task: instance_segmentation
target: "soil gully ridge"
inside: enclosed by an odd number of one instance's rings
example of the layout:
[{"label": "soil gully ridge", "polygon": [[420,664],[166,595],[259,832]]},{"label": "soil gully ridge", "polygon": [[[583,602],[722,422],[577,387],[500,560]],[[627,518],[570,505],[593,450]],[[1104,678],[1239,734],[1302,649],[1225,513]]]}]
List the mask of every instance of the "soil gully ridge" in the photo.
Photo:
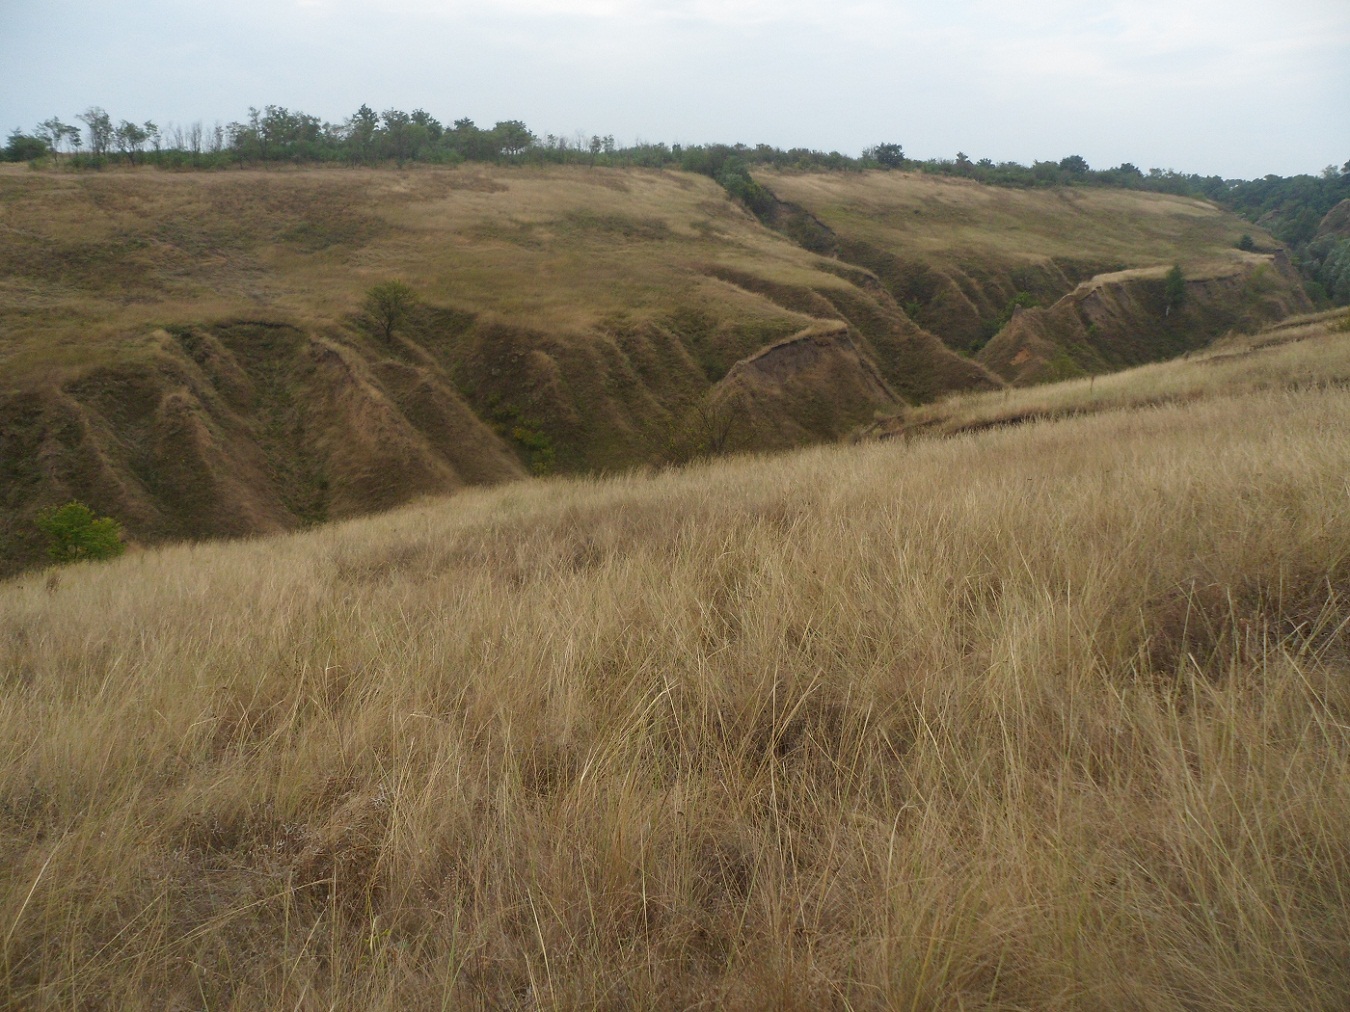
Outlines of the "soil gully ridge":
[{"label": "soil gully ridge", "polygon": [[[1099,372],[1177,355],[1229,329],[1259,326],[1308,307],[1293,271],[1279,256],[1236,255],[1189,272],[1184,306],[1166,306],[1162,266],[1121,270],[1098,253],[936,259],[902,244],[886,245],[825,211],[775,197],[770,210],[755,220],[706,180],[631,173],[597,188],[589,174],[534,178],[508,172],[491,191],[458,189],[431,175],[383,192],[383,176],[360,182],[373,190],[343,199],[386,216],[366,229],[338,228],[333,245],[292,250],[265,216],[255,222],[232,181],[122,178],[23,182],[32,192],[49,185],[71,206],[69,187],[94,187],[112,207],[153,185],[156,199],[188,201],[203,237],[227,237],[261,265],[273,262],[273,287],[296,289],[355,272],[358,289],[369,249],[396,249],[413,274],[424,256],[451,257],[437,271],[481,255],[483,277],[556,250],[623,283],[650,258],[665,280],[655,309],[609,312],[571,326],[428,296],[390,338],[376,333],[356,315],[281,313],[250,289],[254,312],[159,325],[104,359],[10,375],[0,403],[0,576],[42,563],[44,557],[32,516],[44,506],[77,498],[120,520],[137,543],[259,534],[380,511],[418,497],[551,472],[595,473],[731,450],[773,450],[842,438],[900,408],[954,394]],[[212,285],[211,265],[176,268],[162,284],[147,272],[136,228],[162,229],[141,203],[110,245],[76,276],[53,264],[11,263],[9,319],[33,319],[38,291],[53,305],[83,284],[101,306],[125,274],[148,300],[190,268]],[[602,210],[483,218],[493,225],[459,226],[458,245],[423,246],[407,224],[409,206],[483,208],[489,200],[525,202],[533,194],[571,193],[572,202],[601,201]],[[347,178],[296,176],[259,184],[299,222]],[[1026,291],[1041,307],[1017,310],[985,346],[971,351],[1013,298]],[[679,214],[700,214],[689,235],[678,217],[658,217],[679,201]],[[545,286],[556,259],[544,260],[535,284]],[[626,217],[612,207],[624,199],[643,209]],[[47,219],[34,197],[33,227]],[[237,209],[217,223],[218,206]]]}]

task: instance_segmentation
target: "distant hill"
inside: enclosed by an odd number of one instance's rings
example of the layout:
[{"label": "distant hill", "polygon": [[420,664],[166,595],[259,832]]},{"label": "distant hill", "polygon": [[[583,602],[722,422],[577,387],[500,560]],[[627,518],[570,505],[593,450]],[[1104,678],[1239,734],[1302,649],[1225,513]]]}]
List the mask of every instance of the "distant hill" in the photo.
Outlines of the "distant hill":
[{"label": "distant hill", "polygon": [[[1009,364],[1023,352],[995,338],[1022,305],[1050,307],[1104,271],[1157,270],[1174,262],[1262,270],[1267,260],[1230,250],[1248,224],[1198,200],[1102,189],[1018,191],[905,173],[756,174],[772,195],[762,222],[707,176],[663,170],[472,165],[457,168],[50,172],[4,169],[0,180],[0,573],[42,558],[31,518],[39,507],[79,497],[145,542],[283,530],[388,508],[412,497],[550,472],[601,472],[731,450],[774,449],[839,438],[903,406],[1055,374]],[[1068,355],[1075,369],[1092,371],[1164,356],[1204,342],[1220,328],[1257,322],[1300,308],[1279,271],[1264,272],[1272,295],[1246,314],[1195,312],[1172,319],[1136,353]],[[366,291],[391,278],[408,283],[418,300],[388,337],[361,314]],[[1038,361],[1060,362],[1060,322],[1026,339]]]},{"label": "distant hill", "polygon": [[[1104,371],[1178,354],[1234,327],[1254,328],[1288,314],[1312,309],[1287,261],[1248,256],[1235,248],[1244,234],[1255,232],[1268,252],[1279,247],[1270,236],[1207,200],[1122,189],[1092,188],[1019,189],[989,186],[967,180],[911,173],[803,174],[762,172],[755,175],[784,202],[777,213],[778,226],[790,234],[810,232],[819,246],[871,272],[913,319],[957,351],[978,355],[1023,307],[1050,307],[1085,285],[1101,293],[1099,276],[1110,275],[1115,307],[1080,325],[1084,332],[1096,324],[1086,353],[1069,346],[1082,341],[1062,328],[1049,357],[1059,355],[1075,371]],[[1153,289],[1154,273],[1180,264],[1188,278],[1239,278],[1209,300],[1198,286],[1195,306],[1212,303],[1212,310],[1170,319]],[[978,359],[1011,381],[1039,381],[1050,377],[1044,369],[1030,374],[1004,368],[1007,356],[995,351]],[[1255,290],[1255,305],[1244,286]]]}]

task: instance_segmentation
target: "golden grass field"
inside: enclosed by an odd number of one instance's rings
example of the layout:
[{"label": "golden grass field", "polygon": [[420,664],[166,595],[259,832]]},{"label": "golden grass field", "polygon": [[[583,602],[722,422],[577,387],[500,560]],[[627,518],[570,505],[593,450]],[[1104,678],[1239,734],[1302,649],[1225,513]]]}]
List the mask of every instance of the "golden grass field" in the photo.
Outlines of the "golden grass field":
[{"label": "golden grass field", "polygon": [[[426,300],[580,340],[597,328],[696,312],[710,317],[713,325],[761,333],[761,344],[803,329],[810,316],[716,277],[742,271],[767,284],[807,291],[847,290],[852,286],[815,256],[757,222],[705,177],[678,172],[568,168],[426,167],[397,171],[311,168],[270,171],[38,173],[16,166],[0,170],[0,359],[7,386],[34,372],[74,369],[147,352],[160,326],[262,318],[300,326],[324,326],[356,314],[367,287],[390,277],[403,278]],[[970,270],[999,291],[1019,269],[1052,259],[1069,269],[1149,266],[1223,256],[1248,224],[1203,202],[1152,194],[1107,190],[1019,191],[904,173],[771,174],[762,177],[786,199],[803,203],[843,234],[944,271]]]},{"label": "golden grass field", "polygon": [[772,280],[842,288],[847,282],[816,267],[814,257],[759,225],[707,178],[680,173],[587,169],[468,168],[365,171],[330,168],[216,173],[114,172],[104,174],[0,173],[0,323],[0,365],[12,380],[32,370],[125,357],[165,324],[260,318],[305,326],[330,324],[358,312],[367,288],[390,277],[404,279],[426,300],[568,335],[573,338],[619,314],[641,321],[690,305],[782,337],[806,325],[807,319],[705,275],[708,264],[747,267]]},{"label": "golden grass field", "polygon": [[[1232,351],[1113,378],[1104,411],[944,437],[813,449],[605,480],[550,479],[426,500],[398,511],[288,536],[143,551],[106,565],[30,574],[0,585],[0,1005],[52,1009],[1342,1009],[1350,1005],[1350,334],[1337,319],[1308,322]],[[1045,403],[1107,397],[1107,383],[1008,395]],[[951,419],[990,418],[1003,396],[945,407]]]},{"label": "golden grass field", "polygon": [[1228,251],[1251,225],[1203,200],[1130,190],[1069,188],[1025,189],[990,186],[971,181],[912,173],[820,173],[764,172],[756,174],[781,198],[804,206],[829,226],[883,248],[919,252],[931,264],[957,268],[967,259],[1017,260],[1046,257],[1068,261],[1118,262],[1123,266],[1201,262]]}]

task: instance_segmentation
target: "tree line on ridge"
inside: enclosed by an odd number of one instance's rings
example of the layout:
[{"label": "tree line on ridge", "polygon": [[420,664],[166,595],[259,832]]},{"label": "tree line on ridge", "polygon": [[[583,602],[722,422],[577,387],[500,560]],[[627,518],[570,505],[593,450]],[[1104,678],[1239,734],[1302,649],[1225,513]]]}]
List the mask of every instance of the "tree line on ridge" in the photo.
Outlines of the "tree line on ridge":
[{"label": "tree line on ridge", "polygon": [[1152,168],[1145,171],[1129,162],[1096,171],[1079,155],[1024,164],[958,154],[953,158],[911,159],[897,142],[878,143],[853,156],[798,147],[787,150],[765,144],[671,144],[640,141],[621,147],[612,135],[537,136],[522,120],[500,121],[487,129],[464,117],[446,125],[423,109],[375,111],[365,104],[338,124],[277,105],[249,109],[246,119],[207,127],[201,122],[160,127],[153,121],[114,120],[104,108],[93,105],[73,118],[83,126],[52,117],[28,132],[15,128],[0,154],[3,160],[74,169],[148,165],[166,169],[198,169],[327,163],[360,166],[480,162],[514,164],[671,168],[708,175],[761,217],[774,200],[749,174],[752,166],[815,171],[901,170],[972,179],[986,184],[1015,187],[1103,186],[1207,198],[1262,226],[1289,248],[1316,301],[1350,305],[1350,225],[1343,234],[1319,235],[1319,227],[1331,209],[1350,196],[1350,159],[1341,167],[1327,166],[1320,174],[1241,180]]}]

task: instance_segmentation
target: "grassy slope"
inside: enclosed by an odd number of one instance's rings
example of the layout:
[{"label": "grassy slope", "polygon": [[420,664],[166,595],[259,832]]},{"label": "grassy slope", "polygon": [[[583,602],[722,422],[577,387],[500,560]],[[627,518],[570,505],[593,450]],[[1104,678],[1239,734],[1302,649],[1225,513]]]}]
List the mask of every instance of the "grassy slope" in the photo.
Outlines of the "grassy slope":
[{"label": "grassy slope", "polygon": [[[37,557],[28,515],[38,506],[76,496],[122,519],[140,540],[271,530],[367,512],[414,496],[544,470],[611,470],[699,449],[701,410],[714,399],[738,401],[736,445],[780,446],[840,437],[885,407],[998,382],[920,331],[879,292],[761,226],[706,178],[657,171],[461,169],[399,172],[310,169],[280,172],[49,174],[8,171],[0,182],[0,507],[11,522],[0,549],[7,565]],[[768,387],[744,381],[716,390],[736,362],[799,333],[816,331],[824,320],[848,334],[818,362]],[[405,279],[424,302],[392,344],[379,339],[357,316],[365,289],[390,276]],[[199,489],[197,503],[184,502],[186,479]]]},{"label": "grassy slope", "polygon": [[[10,381],[26,370],[128,355],[154,324],[266,314],[295,322],[329,321],[356,311],[367,285],[391,276],[403,277],[430,301],[497,315],[560,332],[582,330],[621,312],[657,317],[700,293],[721,291],[697,269],[705,258],[757,264],[763,272],[790,280],[813,276],[808,258],[744,221],[708,181],[668,174],[465,170],[396,173],[311,169],[276,173],[49,175],[7,173],[0,182],[6,231],[4,364]],[[747,325],[761,321],[786,334],[795,322],[771,306],[741,313]]]},{"label": "grassy slope", "polygon": [[[75,497],[121,519],[138,541],[268,532],[367,513],[417,497],[544,471],[609,471],[721,448],[779,449],[841,437],[902,405],[1001,385],[986,365],[1015,382],[1120,366],[1185,350],[1251,294],[1243,281],[1194,294],[1185,313],[1161,318],[1155,281],[1132,281],[1095,308],[1102,328],[1076,302],[1020,315],[984,352],[984,365],[954,353],[903,309],[961,348],[980,338],[1017,291],[1032,290],[1047,303],[1102,268],[1182,259],[1190,270],[1222,271],[1238,222],[1201,202],[1108,190],[1016,191],[897,173],[765,176],[771,186],[830,225],[827,243],[841,258],[822,257],[758,223],[706,178],[667,172],[469,168],[371,172],[335,169],[205,173],[0,173],[0,573],[41,560],[33,511]],[[390,276],[408,280],[424,303],[390,343],[358,317],[363,291]],[[1280,291],[1257,299],[1249,316],[1269,316],[1286,303]]]},{"label": "grassy slope", "polygon": [[840,255],[875,272],[900,304],[912,304],[918,322],[956,348],[971,349],[989,337],[988,327],[1019,292],[1026,291],[1048,305],[1091,276],[1107,271],[1180,263],[1188,270],[1203,269],[1214,260],[1229,260],[1236,242],[1252,225],[1201,200],[1120,190],[1086,188],[1031,190],[990,187],[963,180],[904,173],[814,175],[760,172],[759,177],[783,200],[802,207],[833,232]]},{"label": "grassy slope", "polygon": [[1020,389],[1011,388],[992,394],[954,395],[933,403],[905,409],[870,428],[869,435],[882,438],[944,436],[1110,411],[1184,403],[1216,396],[1270,390],[1345,386],[1350,383],[1350,344],[1343,336],[1350,328],[1350,318],[1343,309],[1292,318],[1253,335],[1235,334],[1216,341],[1208,348],[1173,361],[1148,365],[1119,373]]},{"label": "grassy slope", "polygon": [[265,542],[176,547],[0,584],[0,1002],[17,1007],[378,1009],[505,1008],[1344,1008],[1350,1001],[1350,662],[1345,629],[1350,616],[1350,408],[1343,371],[1350,335],[1321,320],[1293,341],[1113,377],[1114,410],[945,439],[878,443],[719,463],[653,477],[511,485]]},{"label": "grassy slope", "polygon": [[978,360],[1016,386],[1102,373],[1176,357],[1206,346],[1221,334],[1254,333],[1271,322],[1311,312],[1313,307],[1291,262],[1283,255],[1234,253],[1230,258],[1191,266],[1184,275],[1184,299],[1171,306],[1166,293],[1166,267],[1142,268],[1100,275],[1082,284],[1048,308],[1019,309],[978,355]]}]

